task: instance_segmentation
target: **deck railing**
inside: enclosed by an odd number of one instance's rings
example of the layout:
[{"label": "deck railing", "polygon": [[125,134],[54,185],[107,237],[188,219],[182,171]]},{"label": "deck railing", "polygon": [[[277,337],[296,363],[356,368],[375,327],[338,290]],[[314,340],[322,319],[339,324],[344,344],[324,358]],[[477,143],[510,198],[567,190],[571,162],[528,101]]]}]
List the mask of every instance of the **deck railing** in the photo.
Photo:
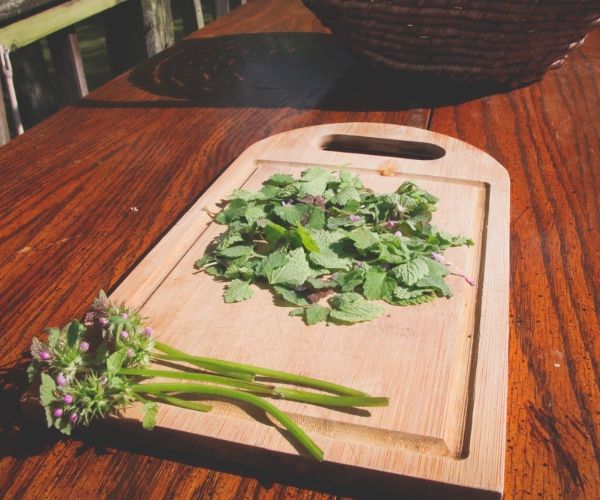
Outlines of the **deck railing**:
[{"label": "deck railing", "polygon": [[[171,1],[178,2],[182,13],[183,29],[186,34],[205,26],[200,0],[3,0],[0,3],[0,60],[2,64],[2,84],[0,88],[0,145],[9,141],[11,137],[23,133],[24,129],[52,114],[57,108],[74,102],[87,94],[88,88],[77,36],[73,25],[104,12],[106,44],[111,71],[115,76],[137,63],[163,50],[175,42]],[[46,38],[61,95],[55,95],[51,87],[40,42]],[[247,0],[211,0],[215,18],[223,14]]]}]

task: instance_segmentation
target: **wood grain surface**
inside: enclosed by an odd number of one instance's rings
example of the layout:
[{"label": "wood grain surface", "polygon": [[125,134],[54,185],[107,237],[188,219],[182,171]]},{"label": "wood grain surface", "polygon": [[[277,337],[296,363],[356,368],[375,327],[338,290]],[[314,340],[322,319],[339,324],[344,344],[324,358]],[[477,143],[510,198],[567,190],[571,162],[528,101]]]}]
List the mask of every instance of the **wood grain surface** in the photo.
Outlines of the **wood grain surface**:
[{"label": "wood grain surface", "polygon": [[188,498],[332,498],[339,495],[361,496],[364,492],[331,486],[305,476],[263,473],[250,465],[243,468],[209,458],[202,459],[153,447],[129,445],[117,438],[63,440],[24,420],[17,402],[26,385],[25,375],[30,339],[48,325],[61,324],[82,313],[100,287],[112,290],[233,160],[251,143],[275,133],[312,124],[353,121],[383,122],[426,127],[463,139],[488,152],[508,168],[511,178],[511,325],[508,429],[505,498],[596,498],[600,497],[599,391],[600,335],[599,309],[600,258],[598,231],[600,227],[599,188],[600,37],[596,31],[562,68],[548,74],[541,83],[506,93],[372,70],[351,59],[297,0],[253,0],[127,74],[122,75],[0,149],[0,385],[0,496],[7,498]]}]

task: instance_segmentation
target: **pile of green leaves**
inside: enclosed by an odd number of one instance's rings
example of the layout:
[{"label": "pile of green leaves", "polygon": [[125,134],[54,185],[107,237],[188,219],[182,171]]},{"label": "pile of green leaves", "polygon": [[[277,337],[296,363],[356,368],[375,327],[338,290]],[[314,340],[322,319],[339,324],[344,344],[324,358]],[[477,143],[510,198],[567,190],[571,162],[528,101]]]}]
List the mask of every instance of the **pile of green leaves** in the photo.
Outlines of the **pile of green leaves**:
[{"label": "pile of green leaves", "polygon": [[451,292],[444,279],[448,274],[447,268],[440,261],[442,252],[449,247],[474,244],[470,239],[445,233],[431,224],[432,214],[436,209],[437,198],[410,181],[402,183],[394,193],[378,194],[364,187],[359,177],[343,170],[337,173],[318,168],[310,168],[302,172],[299,180],[288,174],[276,174],[266,180],[259,191],[236,190],[226,202],[226,208],[215,216],[215,221],[228,227],[194,266],[216,277],[230,281],[224,295],[225,303],[237,302],[249,299],[253,294],[251,283],[267,283],[281,304],[297,307],[289,315],[303,317],[308,325],[324,321],[346,324],[371,320],[382,314],[385,308],[377,300],[400,306],[419,304],[441,297],[451,297]]}]

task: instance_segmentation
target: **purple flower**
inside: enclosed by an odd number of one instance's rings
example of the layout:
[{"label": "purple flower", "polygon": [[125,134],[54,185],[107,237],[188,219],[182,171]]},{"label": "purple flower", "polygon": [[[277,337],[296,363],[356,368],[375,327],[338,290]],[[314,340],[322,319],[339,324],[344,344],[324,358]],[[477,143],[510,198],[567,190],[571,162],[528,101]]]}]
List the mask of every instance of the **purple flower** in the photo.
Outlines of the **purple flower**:
[{"label": "purple flower", "polygon": [[57,408],[53,410],[53,416],[57,418],[58,418],[62,417],[63,413],[63,409],[61,408]]},{"label": "purple flower", "polygon": [[67,386],[68,382],[67,379],[63,373],[59,373],[56,378],[56,382],[58,386],[63,387]]},{"label": "purple flower", "polygon": [[129,333],[127,331],[123,330],[120,334],[121,339],[125,340],[126,339],[129,337]]},{"label": "purple flower", "polygon": [[65,394],[65,397],[64,395],[63,400],[65,404],[69,404],[73,403],[74,399],[72,395],[70,394]]},{"label": "purple flower", "polygon": [[450,265],[449,261],[442,255],[438,253],[434,252],[432,252],[431,255],[432,259],[439,263],[447,265]]},{"label": "purple flower", "polygon": [[402,231],[396,231],[394,234],[394,236],[398,238],[402,238],[403,236],[401,232]]},{"label": "purple flower", "polygon": [[84,341],[82,341],[79,346],[80,351],[84,352],[88,351],[90,346],[88,342]]},{"label": "purple flower", "polygon": [[361,217],[357,215],[353,214],[352,214],[350,215],[349,216],[349,220],[353,222],[356,222],[361,220]]},{"label": "purple flower", "polygon": [[131,348],[129,348],[126,353],[127,357],[133,357],[135,353],[135,351]]},{"label": "purple flower", "polygon": [[128,320],[128,314],[126,312],[122,312],[124,313],[121,313],[121,318],[126,320],[127,318]]},{"label": "purple flower", "polygon": [[389,229],[393,229],[395,227],[396,223],[395,221],[390,221],[392,220],[385,222],[385,227]]},{"label": "purple flower", "polygon": [[52,360],[52,356],[49,352],[45,351],[41,351],[39,354],[40,359],[44,361],[49,361],[51,358]]},{"label": "purple flower", "polygon": [[76,423],[78,420],[78,415],[75,413],[71,413],[69,416],[69,422],[72,423]]},{"label": "purple flower", "polygon": [[109,324],[109,320],[105,317],[100,317],[98,320],[100,326],[104,327],[108,325]]},{"label": "purple flower", "polygon": [[153,333],[153,329],[150,327],[145,327],[144,330],[143,330],[146,337],[151,337]]}]

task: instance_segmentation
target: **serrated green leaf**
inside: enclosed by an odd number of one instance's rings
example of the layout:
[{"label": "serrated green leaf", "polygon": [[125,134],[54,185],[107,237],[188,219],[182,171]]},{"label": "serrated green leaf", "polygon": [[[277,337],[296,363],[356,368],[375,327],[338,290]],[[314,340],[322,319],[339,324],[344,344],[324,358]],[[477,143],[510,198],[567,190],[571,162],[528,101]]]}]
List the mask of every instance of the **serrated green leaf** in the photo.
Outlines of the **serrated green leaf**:
[{"label": "serrated green leaf", "polygon": [[427,290],[417,290],[409,291],[401,287],[397,287],[392,296],[385,300],[389,302],[389,303],[400,306],[418,305],[429,302],[435,299],[436,297],[435,293]]},{"label": "serrated green leaf", "polygon": [[275,285],[273,288],[277,296],[289,303],[293,305],[300,306],[305,306],[309,304],[308,301],[297,292],[284,287]]},{"label": "serrated green leaf", "polygon": [[308,206],[300,204],[295,205],[289,204],[285,204],[280,206],[275,206],[273,209],[273,213],[279,217],[282,221],[287,223],[292,226],[296,226],[298,224],[303,220],[306,215],[308,210]]},{"label": "serrated green leaf", "polygon": [[67,345],[71,347],[75,346],[78,340],[80,331],[80,324],[78,320],[73,320],[69,325],[67,331]]},{"label": "serrated green leaf", "polygon": [[48,407],[54,403],[57,399],[55,395],[57,388],[55,381],[46,373],[42,372],[41,376],[40,395],[40,401],[44,407]]},{"label": "serrated green leaf", "polygon": [[450,297],[452,294],[448,286],[445,281],[441,277],[435,276],[436,277],[428,276],[427,277],[421,278],[415,285],[420,288],[432,289],[438,294],[440,294],[445,297]]},{"label": "serrated green leaf", "polygon": [[408,286],[411,286],[424,277],[429,273],[429,267],[425,259],[421,258],[417,258],[399,265],[392,270],[392,273],[396,276],[398,280]]},{"label": "serrated green leaf", "polygon": [[218,253],[222,256],[229,258],[234,258],[243,257],[249,255],[253,253],[253,245],[234,245],[223,250]]},{"label": "serrated green leaf", "polygon": [[327,185],[331,178],[331,174],[329,172],[319,168],[311,168],[303,172],[301,179],[298,183],[299,191],[299,198],[307,195],[318,196],[323,195],[326,189]]},{"label": "serrated green leaf", "polygon": [[245,215],[247,209],[249,205],[245,200],[239,199],[233,199],[229,204],[224,211],[220,212],[214,219],[219,223],[230,223],[238,220]]},{"label": "serrated green leaf", "polygon": [[54,418],[52,414],[52,411],[50,407],[44,407],[44,411],[46,419],[47,427],[50,428],[54,425]]},{"label": "serrated green leaf", "polygon": [[48,344],[50,348],[54,348],[57,344],[58,340],[60,336],[60,329],[55,327],[52,327],[48,329],[49,336],[48,337]]},{"label": "serrated green leaf", "polygon": [[297,248],[289,253],[287,262],[279,268],[271,269],[266,272],[266,276],[270,284],[280,284],[294,287],[303,284],[310,275],[310,269],[304,250],[301,248]]},{"label": "serrated green leaf", "polygon": [[114,376],[122,367],[126,358],[127,358],[127,353],[126,349],[122,349],[115,352],[109,356],[106,362],[107,371],[107,375],[110,377]]},{"label": "serrated green leaf", "polygon": [[205,254],[202,258],[197,260],[194,264],[194,268],[197,269],[201,269],[205,266],[210,263],[215,262],[215,258],[210,254]]},{"label": "serrated green leaf", "polygon": [[224,294],[224,299],[226,303],[230,303],[239,302],[249,299],[254,294],[253,290],[249,287],[249,282],[240,280],[239,279],[235,279],[229,283],[227,289]]},{"label": "serrated green leaf", "polygon": [[68,436],[69,435],[71,434],[73,425],[67,420],[63,418],[61,419],[55,419],[54,422],[54,427],[62,433]]},{"label": "serrated green leaf", "polygon": [[429,270],[429,276],[438,276],[442,278],[446,277],[449,273],[446,267],[430,258],[424,259],[428,266]]},{"label": "serrated green leaf", "polygon": [[339,286],[342,292],[350,292],[354,290],[358,286],[362,285],[365,279],[365,270],[362,268],[357,268],[345,273],[339,273],[335,279],[335,281]]},{"label": "serrated green leaf", "polygon": [[272,185],[263,185],[263,186],[258,193],[259,193],[259,199],[264,200],[268,200],[274,198],[278,196],[280,192],[280,188],[276,186]]},{"label": "serrated green leaf", "polygon": [[299,316],[303,316],[305,308],[304,307],[300,307],[294,309],[289,312],[289,316],[295,317]]},{"label": "serrated green leaf", "polygon": [[396,287],[396,283],[395,279],[389,276],[385,270],[377,267],[371,267],[367,270],[363,287],[363,295],[369,300],[378,300],[390,295]]},{"label": "serrated green leaf", "polygon": [[321,208],[313,205],[309,205],[306,213],[303,220],[301,221],[302,225],[308,229],[315,230],[320,230],[324,229],[326,222],[326,218],[325,211]]},{"label": "serrated green leaf", "polygon": [[249,206],[244,215],[244,217],[249,224],[253,224],[266,216],[266,213],[264,205],[253,205]]},{"label": "serrated green leaf", "polygon": [[151,430],[155,427],[158,411],[158,407],[157,403],[153,402],[146,402],[143,406],[142,411],[143,415],[142,420],[142,425],[144,429]]},{"label": "serrated green leaf", "polygon": [[316,303],[315,303],[308,306],[305,310],[305,318],[307,325],[311,325],[315,324],[319,322],[326,321],[331,311],[329,307],[322,306]]},{"label": "serrated green leaf", "polygon": [[204,273],[205,272],[210,275],[216,277],[220,277],[224,276],[224,274],[225,270],[220,266],[212,266],[204,269]]},{"label": "serrated green leaf", "polygon": [[278,224],[274,223],[268,220],[263,230],[264,237],[271,245],[275,245],[285,236],[287,232],[285,228]]},{"label": "serrated green leaf", "polygon": [[377,318],[384,312],[384,308],[377,303],[368,301],[360,295],[355,293],[345,293],[336,295],[329,300],[332,310],[330,314],[330,318],[337,321],[347,323],[353,323],[367,321]]},{"label": "serrated green leaf", "polygon": [[291,231],[297,236],[301,243],[304,248],[309,252],[316,253],[320,253],[320,248],[310,233],[306,229],[299,225]]},{"label": "serrated green leaf", "polygon": [[353,259],[348,257],[343,245],[342,240],[346,237],[347,233],[343,231],[313,230],[311,234],[314,240],[320,249],[320,253],[311,253],[309,256],[310,261],[316,265],[331,270],[347,270],[352,263]]},{"label": "serrated green leaf", "polygon": [[266,277],[275,271],[283,266],[287,263],[289,259],[289,255],[282,249],[270,253],[264,260],[258,271],[258,275]]},{"label": "serrated green leaf", "polygon": [[310,286],[316,290],[335,288],[338,284],[334,281],[327,281],[322,279],[314,278],[308,278],[306,281]]},{"label": "serrated green leaf", "polygon": [[283,187],[281,186],[286,186],[295,182],[294,176],[287,174],[274,174],[263,184],[270,184],[276,186]]},{"label": "serrated green leaf", "polygon": [[355,247],[360,250],[364,250],[367,249],[375,244],[380,240],[377,234],[369,230],[362,228],[358,228],[348,233],[348,237],[353,241]]}]

